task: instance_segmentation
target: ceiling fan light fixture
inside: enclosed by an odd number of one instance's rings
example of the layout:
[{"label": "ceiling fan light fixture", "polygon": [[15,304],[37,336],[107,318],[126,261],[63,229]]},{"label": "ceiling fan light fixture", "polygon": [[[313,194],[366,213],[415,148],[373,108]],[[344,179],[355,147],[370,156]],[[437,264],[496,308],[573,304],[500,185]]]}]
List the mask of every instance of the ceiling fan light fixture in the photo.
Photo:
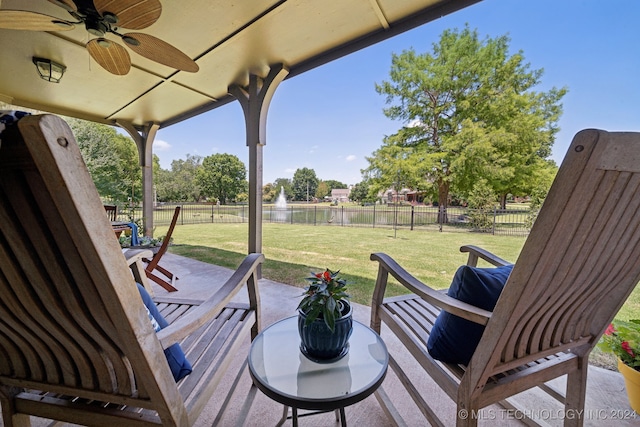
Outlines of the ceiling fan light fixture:
[{"label": "ceiling fan light fixture", "polygon": [[122,36],[122,40],[126,43],[131,46],[138,46],[140,45],[140,41],[133,37],[127,35],[123,35],[125,36]]},{"label": "ceiling fan light fixture", "polygon": [[112,25],[114,25],[118,23],[118,17],[114,14],[110,12],[104,12],[102,15],[104,21]]},{"label": "ceiling fan light fixture", "polygon": [[111,46],[111,42],[107,39],[103,38],[100,38],[96,40],[97,43],[100,47],[107,48]]},{"label": "ceiling fan light fixture", "polygon": [[66,70],[66,66],[55,62],[49,59],[37,57],[33,57],[32,60],[36,67],[38,73],[41,78],[46,81],[55,83],[59,83],[63,75]]}]

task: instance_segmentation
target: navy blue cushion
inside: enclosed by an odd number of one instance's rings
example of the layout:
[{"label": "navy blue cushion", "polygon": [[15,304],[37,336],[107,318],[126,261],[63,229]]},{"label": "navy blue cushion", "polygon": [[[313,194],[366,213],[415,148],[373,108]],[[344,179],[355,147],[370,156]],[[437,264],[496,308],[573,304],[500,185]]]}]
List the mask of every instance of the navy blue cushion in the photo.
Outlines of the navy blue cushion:
[{"label": "navy blue cushion", "polygon": [[[176,343],[164,350],[166,358],[172,373],[176,381],[178,381],[192,372],[192,367],[190,363],[187,359],[182,349],[178,343]],[[168,323],[160,313],[157,308],[151,297],[143,286],[138,283],[138,289],[149,314],[150,320],[156,332],[168,326]]]},{"label": "navy blue cushion", "polygon": [[[447,312],[443,310],[437,318],[427,343],[428,351],[433,358],[447,363],[468,364],[479,342],[484,330],[483,326]],[[486,310],[492,311],[508,278],[513,266],[509,265],[495,268],[480,268],[463,265],[457,270],[447,294],[456,299]]]}]

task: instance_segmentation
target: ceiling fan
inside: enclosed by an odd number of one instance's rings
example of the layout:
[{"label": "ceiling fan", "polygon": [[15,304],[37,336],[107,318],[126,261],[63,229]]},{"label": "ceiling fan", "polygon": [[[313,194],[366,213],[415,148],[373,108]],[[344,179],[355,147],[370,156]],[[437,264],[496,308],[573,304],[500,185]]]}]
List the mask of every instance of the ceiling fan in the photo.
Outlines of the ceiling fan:
[{"label": "ceiling fan", "polygon": [[120,28],[135,30],[147,28],[158,20],[163,9],[159,0],[47,0],[52,3],[63,8],[73,17],[75,21],[68,21],[41,13],[19,10],[0,10],[0,29],[43,31],[65,31],[73,29],[78,24],[83,24],[90,35],[97,36],[85,45],[91,57],[108,72],[117,75],[125,75],[130,71],[131,61],[128,51],[120,44],[105,37],[108,32],[121,38],[125,46],[144,57],[169,67],[188,72],[197,72],[200,68],[190,57],[172,45],[148,34],[134,32],[122,34]]}]

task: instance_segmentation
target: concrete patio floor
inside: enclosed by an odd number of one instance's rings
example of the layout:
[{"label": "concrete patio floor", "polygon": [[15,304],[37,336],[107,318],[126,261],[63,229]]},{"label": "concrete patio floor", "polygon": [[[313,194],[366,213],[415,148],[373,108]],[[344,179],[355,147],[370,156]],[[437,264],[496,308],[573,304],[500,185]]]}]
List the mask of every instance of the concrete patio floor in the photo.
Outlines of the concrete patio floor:
[{"label": "concrete patio floor", "polygon": [[[199,427],[210,426],[275,426],[283,414],[283,406],[265,396],[253,386],[246,367],[242,372],[223,419],[217,419],[217,410],[226,398],[234,380],[233,375],[228,375],[195,425]],[[628,403],[622,376],[618,373],[591,366],[589,369],[585,426],[620,425],[640,425],[640,415],[636,418]],[[167,253],[161,263],[179,277],[176,286],[179,290],[176,296],[206,298],[232,274],[231,270]],[[259,282],[262,313],[262,328],[284,318],[295,315],[295,310],[300,298],[301,289],[263,279]],[[535,418],[552,426],[563,425],[562,408],[540,391],[527,391],[516,397]],[[351,426],[384,427],[391,425],[375,398],[372,394],[363,401],[346,408],[347,423]],[[417,409],[390,368],[383,386],[405,419],[408,426],[415,427],[427,425]],[[416,373],[429,400],[438,408],[447,425],[455,425],[455,404],[425,375],[416,368]],[[507,411],[495,405],[483,410],[479,425],[504,426],[525,425],[519,420],[520,414]],[[339,426],[332,412],[301,418],[299,426]],[[389,350],[401,364],[412,362],[395,338],[383,330],[382,336]],[[354,303],[354,319],[369,325],[369,307]],[[242,367],[248,352],[249,342],[241,348],[232,371],[236,371]],[[44,420],[34,420],[33,426],[52,425]],[[166,293],[164,289],[157,287],[157,294]],[[561,388],[563,379],[553,381]],[[246,295],[239,295],[237,299],[246,299]],[[291,425],[290,419],[284,425]],[[67,425],[59,422],[53,425]]]}]

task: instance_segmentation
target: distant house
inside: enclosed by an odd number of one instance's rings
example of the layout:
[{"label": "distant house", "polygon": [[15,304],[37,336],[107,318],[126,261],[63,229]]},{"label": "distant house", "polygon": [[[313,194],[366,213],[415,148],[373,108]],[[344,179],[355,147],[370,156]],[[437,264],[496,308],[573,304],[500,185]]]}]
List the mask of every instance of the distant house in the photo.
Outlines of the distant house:
[{"label": "distant house", "polygon": [[420,205],[425,204],[425,198],[427,197],[427,193],[426,192],[418,191],[408,191],[406,194],[406,198],[407,202],[413,205]]},{"label": "distant house", "polygon": [[343,202],[349,202],[350,189],[332,189],[331,193],[331,197],[332,201]]},{"label": "distant house", "polygon": [[413,190],[408,188],[403,188],[397,194],[395,189],[391,188],[384,192],[380,192],[378,196],[383,204],[388,204],[399,203],[401,204],[408,203],[412,205],[420,205],[425,204],[425,198],[427,195],[427,193]]}]

